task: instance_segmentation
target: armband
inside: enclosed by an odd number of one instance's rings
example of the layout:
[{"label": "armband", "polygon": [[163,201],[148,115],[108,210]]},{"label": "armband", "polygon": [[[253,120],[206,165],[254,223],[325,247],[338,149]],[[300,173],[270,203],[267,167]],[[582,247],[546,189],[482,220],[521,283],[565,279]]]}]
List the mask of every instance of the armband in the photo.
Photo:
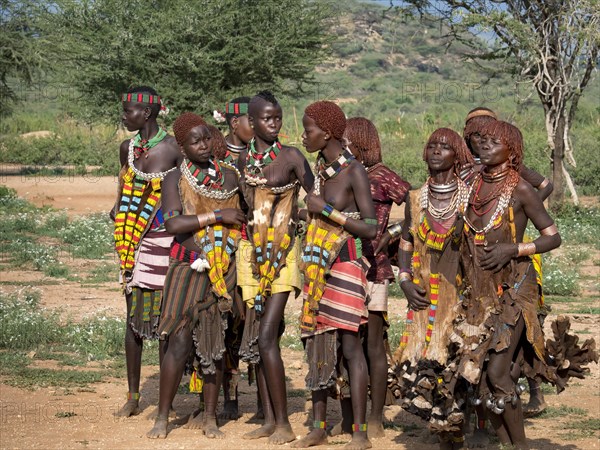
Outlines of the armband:
[{"label": "armband", "polygon": [[558,234],[558,229],[555,223],[539,231],[542,236],[552,236]]},{"label": "armband", "polygon": [[199,224],[199,228],[201,229],[216,222],[216,217],[214,212],[209,212],[209,213],[197,215],[197,219]]},{"label": "armband", "polygon": [[546,187],[550,184],[550,180],[548,178],[544,178],[544,179],[539,185],[537,188],[538,189],[544,189]]},{"label": "armband", "polygon": [[401,250],[408,252],[412,252],[414,250],[414,246],[413,243],[402,238],[401,237],[399,246]]},{"label": "armband", "polygon": [[167,211],[164,215],[164,220],[166,221],[182,214],[178,211],[174,210],[172,211]]},{"label": "armband", "polygon": [[401,234],[402,230],[402,226],[401,223],[397,223],[388,227],[387,230],[391,237],[391,242],[393,242],[399,238]]},{"label": "armband", "polygon": [[376,225],[378,224],[378,220],[375,218],[365,218],[364,221],[366,224],[371,225]]}]

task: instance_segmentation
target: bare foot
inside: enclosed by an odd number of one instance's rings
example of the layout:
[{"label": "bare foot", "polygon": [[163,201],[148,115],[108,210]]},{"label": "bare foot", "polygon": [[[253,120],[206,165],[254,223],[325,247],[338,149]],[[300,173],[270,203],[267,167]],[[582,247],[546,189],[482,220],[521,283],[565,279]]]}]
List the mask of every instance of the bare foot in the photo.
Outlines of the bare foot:
[{"label": "bare foot", "polygon": [[157,417],[153,427],[147,434],[146,436],[151,439],[155,439],[159,438],[162,439],[166,438],[167,434],[168,418]]},{"label": "bare foot", "polygon": [[385,437],[385,433],[383,425],[381,421],[382,420],[372,420],[374,421],[369,420],[368,423],[367,431],[367,435],[369,439]]},{"label": "bare foot", "polygon": [[306,448],[326,444],[328,443],[327,434],[325,430],[320,428],[318,429],[313,429],[310,433],[299,440],[291,443],[290,446],[293,448]]},{"label": "bare foot", "polygon": [[266,424],[253,431],[247,433],[243,435],[243,439],[257,439],[271,436],[275,431],[275,424]]},{"label": "bare foot", "polygon": [[204,419],[203,411],[200,409],[198,409],[192,413],[189,418],[187,422],[183,427],[185,429],[203,429],[203,425]]},{"label": "bare foot", "polygon": [[539,398],[538,396],[531,396],[528,404],[523,407],[523,414],[525,418],[535,417],[542,413],[546,408],[547,406],[543,398]]},{"label": "bare foot", "polygon": [[276,426],[273,434],[268,438],[268,443],[272,445],[281,445],[293,441],[296,437],[294,433],[290,424],[282,426]]},{"label": "bare foot", "polygon": [[213,415],[213,417],[207,417],[204,421],[202,426],[204,434],[207,438],[212,439],[225,439],[225,434],[221,431],[220,431],[217,425],[216,419]]},{"label": "bare foot", "polygon": [[476,429],[472,435],[467,438],[467,444],[468,448],[486,448],[489,444],[490,440],[489,435],[486,429]]},{"label": "bare foot", "polygon": [[248,420],[248,422],[253,423],[257,423],[264,420],[264,413],[261,406],[259,408],[255,414]]},{"label": "bare foot", "polygon": [[352,450],[362,450],[372,448],[372,444],[368,438],[366,432],[354,432],[352,438],[350,442],[344,446],[345,449]]},{"label": "bare foot", "polygon": [[[158,406],[145,417],[149,420],[155,420],[158,416]],[[169,416],[168,414],[169,419],[175,419],[177,416],[175,410],[171,407],[169,411]]]},{"label": "bare foot", "polygon": [[128,417],[138,415],[141,411],[139,407],[139,400],[129,399],[119,411],[115,413],[115,416],[120,417]]},{"label": "bare foot", "polygon": [[333,437],[345,434],[352,434],[352,429],[351,424],[346,424],[343,419],[341,422],[339,422],[335,425],[329,431],[329,435]]},{"label": "bare foot", "polygon": [[240,416],[238,408],[238,404],[237,400],[228,400],[230,401],[225,401],[223,411],[218,415],[219,419],[228,420],[237,420]]}]

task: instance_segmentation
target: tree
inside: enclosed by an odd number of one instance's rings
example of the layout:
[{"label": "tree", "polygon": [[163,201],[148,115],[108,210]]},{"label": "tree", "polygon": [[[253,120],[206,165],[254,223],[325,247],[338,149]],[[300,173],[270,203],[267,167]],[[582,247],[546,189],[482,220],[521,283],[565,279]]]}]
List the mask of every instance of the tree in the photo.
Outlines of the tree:
[{"label": "tree", "polygon": [[[520,81],[526,81],[532,84],[544,109],[548,146],[552,160],[553,181],[555,188],[550,198],[551,207],[558,207],[564,201],[564,183],[566,182],[575,203],[579,202],[575,189],[565,165],[565,157],[570,165],[576,165],[569,135],[577,110],[579,101],[593,74],[597,70],[600,46],[600,2],[596,0],[445,0],[433,2],[421,0],[407,0],[422,12],[432,13],[448,27],[450,37],[467,45],[472,50],[467,56],[483,66],[493,60],[496,69],[507,71],[512,74]],[[473,37],[489,36],[490,32],[495,36],[490,46],[481,46],[482,40]]]},{"label": "tree", "polygon": [[327,16],[326,3],[307,0],[283,0],[264,2],[248,0],[91,0],[58,0],[47,5],[44,32],[53,43],[50,53],[60,78],[79,94],[69,100],[79,106],[78,115],[92,121],[118,118],[108,107],[118,108],[120,94],[133,85],[151,85],[156,88],[176,115],[187,110],[206,114],[224,104],[225,100],[234,95],[252,95],[259,89],[270,88],[280,92],[286,90],[297,93],[304,82],[310,81],[315,67],[326,51],[327,29],[324,23]]},{"label": "tree", "polygon": [[41,70],[44,61],[40,52],[40,40],[35,33],[34,19],[35,3],[30,1],[0,0],[0,117],[10,113],[14,105],[19,99],[17,94],[10,84],[10,79],[13,78],[28,84],[32,83],[36,74]]}]

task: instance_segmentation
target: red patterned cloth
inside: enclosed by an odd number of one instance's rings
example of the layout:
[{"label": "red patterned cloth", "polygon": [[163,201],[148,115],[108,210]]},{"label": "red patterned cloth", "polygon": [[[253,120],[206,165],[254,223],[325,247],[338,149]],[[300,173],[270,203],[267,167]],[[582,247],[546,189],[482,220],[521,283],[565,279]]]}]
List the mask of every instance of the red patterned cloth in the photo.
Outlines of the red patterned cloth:
[{"label": "red patterned cloth", "polygon": [[371,266],[367,274],[367,280],[377,283],[381,283],[387,280],[394,280],[394,276],[389,258],[386,252],[381,252],[375,257],[374,250],[377,246],[382,235],[387,230],[390,213],[393,203],[400,205],[404,202],[411,187],[409,183],[405,181],[393,171],[381,163],[379,163],[367,169],[370,182],[371,192],[373,198],[378,226],[376,238],[370,241],[363,239],[363,254],[368,260]]}]

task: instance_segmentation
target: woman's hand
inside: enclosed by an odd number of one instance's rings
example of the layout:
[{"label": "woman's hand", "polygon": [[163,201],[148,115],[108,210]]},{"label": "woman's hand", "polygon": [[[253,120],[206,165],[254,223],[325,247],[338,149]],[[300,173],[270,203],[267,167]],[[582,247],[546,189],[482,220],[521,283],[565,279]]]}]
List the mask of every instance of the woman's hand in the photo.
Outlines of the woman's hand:
[{"label": "woman's hand", "polygon": [[222,218],[222,223],[236,225],[240,225],[246,222],[246,217],[242,210],[234,208],[225,208],[227,209],[222,209],[220,213]]},{"label": "woman's hand", "polygon": [[517,248],[515,244],[509,243],[496,243],[494,244],[484,246],[484,254],[480,259],[481,268],[495,272],[500,271],[516,254]]},{"label": "woman's hand", "polygon": [[374,252],[375,255],[379,254],[382,251],[387,248],[389,242],[391,238],[390,232],[384,231],[382,235]]},{"label": "woman's hand", "polygon": [[321,197],[311,192],[306,196],[304,200],[306,204],[307,208],[310,213],[316,214],[320,214],[323,210],[326,203]]},{"label": "woman's hand", "polygon": [[430,301],[426,297],[426,293],[425,289],[411,281],[405,280],[401,282],[400,286],[404,293],[407,299],[409,308],[416,311],[422,310],[426,308],[430,305]]}]

